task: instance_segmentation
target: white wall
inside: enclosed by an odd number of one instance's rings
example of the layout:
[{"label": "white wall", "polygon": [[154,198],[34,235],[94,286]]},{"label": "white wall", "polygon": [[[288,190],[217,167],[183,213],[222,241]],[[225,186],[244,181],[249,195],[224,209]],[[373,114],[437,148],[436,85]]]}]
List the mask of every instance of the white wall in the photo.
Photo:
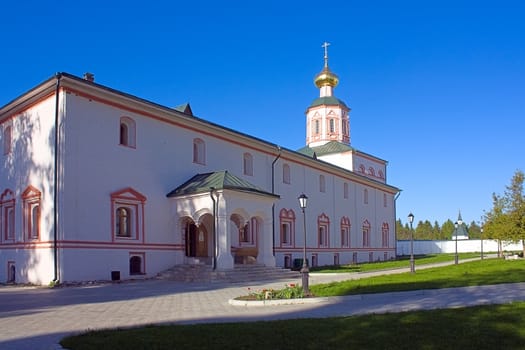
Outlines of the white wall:
[{"label": "white wall", "polygon": [[[414,254],[427,254],[450,253],[455,253],[456,246],[455,245],[455,241],[441,241],[419,240],[415,240],[413,243]],[[457,240],[457,249],[459,253],[472,252],[480,252],[481,248],[481,240]],[[397,243],[397,255],[410,255],[410,240],[399,240]],[[498,252],[497,240],[483,240],[483,252]],[[509,242],[503,242],[503,250],[512,251],[521,251],[522,247],[521,243],[516,244]]]}]

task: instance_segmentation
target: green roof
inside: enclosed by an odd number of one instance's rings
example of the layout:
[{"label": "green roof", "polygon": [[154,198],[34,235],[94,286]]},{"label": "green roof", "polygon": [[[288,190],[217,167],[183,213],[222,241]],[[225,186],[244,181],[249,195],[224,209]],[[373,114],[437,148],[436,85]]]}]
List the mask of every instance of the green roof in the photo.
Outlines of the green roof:
[{"label": "green roof", "polygon": [[309,107],[314,107],[324,105],[331,105],[342,106],[348,110],[348,106],[341,100],[333,96],[327,96],[325,97],[321,97],[316,99],[311,103]]},{"label": "green roof", "polygon": [[187,114],[191,116],[193,116],[193,113],[191,107],[189,103],[185,103],[185,104],[180,105],[173,108],[173,109],[183,113]]},{"label": "green roof", "polygon": [[329,154],[338,153],[348,152],[353,150],[353,148],[347,144],[341,142],[335,141],[331,141],[323,145],[314,147],[305,146],[297,151],[298,152],[305,155],[316,158],[316,157],[325,155]]},{"label": "green roof", "polygon": [[219,171],[210,173],[198,174],[194,176],[183,184],[167,194],[167,197],[174,197],[209,192],[212,188],[217,190],[226,189],[244,192],[248,192],[276,197],[278,198],[279,196],[268,192],[252,184],[247,181],[232,174],[227,171]]}]

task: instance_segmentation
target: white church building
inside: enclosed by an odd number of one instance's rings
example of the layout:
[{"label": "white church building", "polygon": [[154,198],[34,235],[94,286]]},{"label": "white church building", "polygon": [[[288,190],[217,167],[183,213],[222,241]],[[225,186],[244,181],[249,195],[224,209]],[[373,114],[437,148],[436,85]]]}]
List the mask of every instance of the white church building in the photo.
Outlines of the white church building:
[{"label": "white church building", "polygon": [[339,79],[329,68],[325,46],[324,68],[313,80],[321,93],[306,110],[306,146],[297,151],[212,123],[193,115],[190,105],[169,108],[96,83],[90,73],[81,78],[67,73],[58,73],[0,108],[0,283],[23,283],[46,284],[53,282],[122,279],[151,277],[175,265],[208,264],[215,269],[231,269],[238,264],[256,264],[289,268],[303,254],[303,218],[297,197],[303,193],[310,198],[306,209],[307,257],[311,266],[341,264],[392,259],[396,256],[395,221],[395,198],[399,190],[386,182],[386,161],[353,148],[350,143],[350,108],[332,93]]}]

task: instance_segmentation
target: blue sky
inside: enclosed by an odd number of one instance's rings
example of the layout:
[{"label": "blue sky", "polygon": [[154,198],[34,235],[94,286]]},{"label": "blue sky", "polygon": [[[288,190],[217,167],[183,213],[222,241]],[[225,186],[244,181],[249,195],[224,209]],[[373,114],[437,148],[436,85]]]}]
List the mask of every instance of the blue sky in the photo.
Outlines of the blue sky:
[{"label": "blue sky", "polygon": [[305,109],[319,94],[312,81],[323,65],[322,42],[329,41],[330,68],[341,78],[334,94],[351,106],[351,135],[353,147],[389,161],[387,177],[389,183],[402,189],[397,205],[397,216],[405,223],[408,212],[413,212],[417,220],[455,220],[460,209],[465,222],[479,221],[484,212],[490,210],[492,192],[502,193],[517,168],[525,171],[524,142],[525,95],[525,6],[517,1],[395,1],[209,1],[61,1],[10,1],[3,5],[4,18],[0,22],[0,106],[6,103],[59,71],[80,75],[88,71],[94,73],[97,82],[167,106],[175,106],[189,101],[197,116],[292,149],[298,149],[305,144]]}]

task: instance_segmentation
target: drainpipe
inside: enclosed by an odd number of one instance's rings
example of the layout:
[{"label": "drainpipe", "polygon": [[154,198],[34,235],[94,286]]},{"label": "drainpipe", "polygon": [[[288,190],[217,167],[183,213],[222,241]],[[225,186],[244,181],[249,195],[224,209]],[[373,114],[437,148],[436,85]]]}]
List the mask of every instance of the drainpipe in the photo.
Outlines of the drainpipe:
[{"label": "drainpipe", "polygon": [[[276,203],[272,204],[272,253],[275,258],[275,204]],[[275,184],[274,174],[275,172],[275,164],[277,161],[281,156],[281,147],[277,145],[278,154],[276,158],[273,160],[272,165],[272,194],[275,194],[274,190]]]},{"label": "drainpipe", "polygon": [[397,258],[397,217],[396,219],[397,208],[396,210],[397,205],[396,205],[398,197],[399,197],[402,191],[403,190],[399,190],[399,191],[394,198],[394,220],[395,218],[394,224],[395,240],[394,238],[395,246],[395,252]]},{"label": "drainpipe", "polygon": [[216,212],[217,214],[216,205],[216,199],[213,195],[217,193],[214,187],[210,187],[210,196],[213,202],[213,231],[212,235],[213,239],[213,249],[212,266],[213,270],[216,270],[217,258],[217,249],[216,245],[217,240],[216,237],[217,217]]},{"label": "drainpipe", "polygon": [[58,141],[59,133],[59,101],[60,81],[62,77],[62,73],[57,73],[56,76],[55,107],[55,123],[54,148],[55,152],[54,157],[54,180],[53,206],[54,210],[53,221],[53,243],[54,265],[54,274],[53,283],[59,283],[58,268],[58,246],[57,242],[58,238],[58,177],[59,168],[58,170],[59,160],[59,139]]}]

